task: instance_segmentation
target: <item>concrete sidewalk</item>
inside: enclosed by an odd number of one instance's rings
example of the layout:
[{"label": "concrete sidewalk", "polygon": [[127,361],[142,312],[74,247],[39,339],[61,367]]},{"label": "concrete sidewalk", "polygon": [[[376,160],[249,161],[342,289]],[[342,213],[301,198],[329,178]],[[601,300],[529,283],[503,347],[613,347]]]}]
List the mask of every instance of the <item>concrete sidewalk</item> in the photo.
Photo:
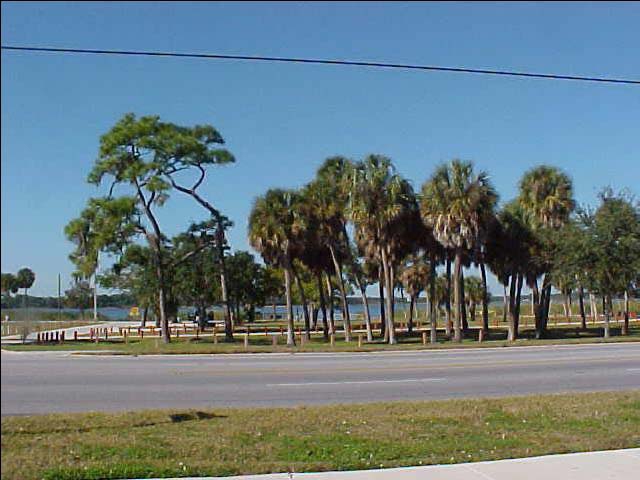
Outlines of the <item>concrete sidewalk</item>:
[{"label": "concrete sidewalk", "polygon": [[[221,479],[228,480],[288,480],[292,479],[315,480],[388,480],[392,479],[411,480],[423,479],[432,480],[538,480],[542,479],[583,480],[634,480],[640,477],[640,448],[630,449],[567,454],[462,464],[368,470],[341,472],[307,473],[288,473],[226,477],[201,477],[197,480]],[[183,478],[179,480],[196,480],[195,478]]]}]

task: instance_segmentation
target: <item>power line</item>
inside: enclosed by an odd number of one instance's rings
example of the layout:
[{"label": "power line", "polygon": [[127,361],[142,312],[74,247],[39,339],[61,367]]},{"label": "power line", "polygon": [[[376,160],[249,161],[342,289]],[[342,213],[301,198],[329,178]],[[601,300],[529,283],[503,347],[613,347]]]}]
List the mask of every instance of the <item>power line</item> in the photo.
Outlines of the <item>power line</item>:
[{"label": "power line", "polygon": [[44,47],[26,46],[8,46],[2,45],[1,50],[73,54],[90,54],[132,56],[167,57],[228,60],[241,61],[253,61],[312,64],[385,68],[477,74],[559,80],[568,80],[592,82],[623,84],[640,84],[640,80],[602,77],[594,77],[539,73],[502,70],[478,69],[458,67],[451,67],[394,63],[325,59],[239,55],[232,55],[209,53],[188,53],[153,51],[89,49]]}]

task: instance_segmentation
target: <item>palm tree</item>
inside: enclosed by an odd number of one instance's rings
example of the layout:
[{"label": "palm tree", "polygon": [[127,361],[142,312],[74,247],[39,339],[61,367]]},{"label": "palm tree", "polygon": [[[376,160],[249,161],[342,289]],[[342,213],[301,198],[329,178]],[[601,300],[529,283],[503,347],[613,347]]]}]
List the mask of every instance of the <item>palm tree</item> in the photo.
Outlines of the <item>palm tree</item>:
[{"label": "palm tree", "polygon": [[413,328],[413,322],[414,310],[416,303],[418,297],[428,284],[430,280],[431,270],[429,262],[425,260],[423,256],[412,256],[408,258],[408,263],[403,269],[401,277],[402,284],[410,298],[408,326],[408,334],[411,335]]},{"label": "palm tree", "polygon": [[344,187],[347,173],[351,167],[351,162],[343,157],[336,156],[326,159],[317,172],[315,180],[306,186],[302,194],[307,207],[306,215],[313,218],[317,236],[321,239],[321,245],[328,249],[341,298],[344,318],[345,341],[351,341],[351,328],[350,315],[347,298],[347,293],[343,276],[343,268],[344,258],[349,254],[345,212],[347,198]]},{"label": "palm tree", "polygon": [[29,288],[34,284],[35,280],[35,274],[31,269],[27,268],[21,268],[17,273],[15,278],[16,286],[20,288],[24,289],[23,304],[23,308],[26,308],[27,304],[27,293]]},{"label": "palm tree", "polygon": [[432,228],[435,238],[445,247],[454,250],[454,296],[455,308],[454,339],[459,342],[463,339],[461,329],[463,300],[461,296],[462,263],[465,252],[474,251],[481,242],[484,237],[497,200],[497,194],[485,172],[474,173],[473,166],[470,162],[454,160],[447,165],[441,165],[422,188],[421,212],[426,225]]},{"label": "palm tree", "polygon": [[381,155],[369,155],[362,161],[354,165],[347,177],[349,192],[348,213],[356,228],[356,235],[366,239],[380,265],[386,292],[385,305],[387,326],[386,331],[390,344],[397,343],[395,335],[393,312],[394,263],[398,261],[394,254],[394,243],[403,239],[398,229],[408,213],[417,210],[415,195],[410,184],[397,173],[390,159]]},{"label": "palm tree", "polygon": [[249,242],[261,255],[268,265],[281,267],[284,273],[288,328],[287,333],[287,345],[295,345],[294,326],[291,283],[293,275],[293,261],[296,255],[297,243],[297,229],[294,209],[298,200],[298,193],[292,190],[278,189],[269,189],[265,195],[256,199],[249,217]]},{"label": "palm tree", "polygon": [[[530,275],[528,281],[533,292],[535,317],[536,321],[536,338],[541,338],[546,331],[552,281],[551,274],[552,264],[549,253],[553,248],[552,234],[568,222],[571,213],[575,207],[572,182],[569,176],[556,167],[541,165],[526,172],[519,183],[519,192],[518,202],[523,212],[526,223],[538,238],[541,246],[537,255],[539,268]],[[542,286],[538,290],[538,279],[544,275]]]},{"label": "palm tree", "polygon": [[482,280],[480,278],[473,276],[464,278],[465,286],[465,290],[466,298],[469,308],[470,317],[471,321],[475,321],[475,313],[477,305],[484,302],[483,298],[484,298],[486,294]]},{"label": "palm tree", "polygon": [[373,341],[373,331],[371,321],[370,309],[366,290],[368,286],[374,284],[379,277],[377,264],[359,256],[356,248],[352,248],[352,253],[350,256],[350,262],[348,263],[346,272],[350,282],[355,285],[360,293],[364,310],[367,339],[368,343]]}]

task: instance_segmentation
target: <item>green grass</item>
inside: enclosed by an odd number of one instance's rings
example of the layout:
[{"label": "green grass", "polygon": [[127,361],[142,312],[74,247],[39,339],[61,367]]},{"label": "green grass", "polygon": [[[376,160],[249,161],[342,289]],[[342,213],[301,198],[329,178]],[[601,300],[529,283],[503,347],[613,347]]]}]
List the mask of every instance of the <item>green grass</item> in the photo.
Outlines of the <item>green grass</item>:
[{"label": "green grass", "polygon": [[244,334],[236,335],[234,343],[224,343],[221,337],[216,345],[210,336],[198,339],[186,337],[173,338],[171,344],[165,344],[157,337],[146,337],[141,340],[137,337],[129,337],[127,344],[121,339],[112,339],[96,343],[86,340],[76,341],[68,341],[63,344],[47,344],[7,345],[2,348],[17,351],[38,351],[47,350],[101,352],[141,355],[146,354],[202,354],[233,353],[300,352],[406,350],[460,348],[478,348],[557,344],[571,344],[617,342],[640,342],[640,325],[634,323],[630,328],[628,336],[620,336],[620,327],[612,326],[611,332],[612,337],[605,341],[601,327],[589,328],[585,331],[567,327],[557,327],[549,330],[547,339],[533,340],[533,330],[522,330],[520,339],[515,342],[507,342],[506,331],[493,329],[484,343],[478,343],[476,335],[465,338],[461,344],[448,341],[442,332],[439,333],[438,343],[423,345],[421,334],[416,334],[412,336],[400,335],[398,345],[389,345],[378,339],[371,343],[363,342],[362,346],[358,347],[357,339],[347,344],[341,335],[333,346],[326,342],[321,335],[314,335],[311,342],[300,345],[299,338],[297,347],[286,347],[284,337],[280,337],[278,347],[272,347],[271,339],[261,335],[251,336],[248,348],[244,348]]},{"label": "green grass", "polygon": [[513,398],[383,403],[264,409],[167,410],[120,413],[63,414],[2,418],[2,479],[45,479],[50,480],[103,479],[212,475],[216,476],[271,472],[345,470],[477,461],[571,452],[640,447],[640,391],[518,397]]}]

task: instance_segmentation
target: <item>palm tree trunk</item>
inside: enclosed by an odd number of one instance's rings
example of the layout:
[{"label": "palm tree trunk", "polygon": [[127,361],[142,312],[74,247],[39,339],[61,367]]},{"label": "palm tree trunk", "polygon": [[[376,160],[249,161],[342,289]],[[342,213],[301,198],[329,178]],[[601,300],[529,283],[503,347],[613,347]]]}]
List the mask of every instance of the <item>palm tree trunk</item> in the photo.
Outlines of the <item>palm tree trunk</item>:
[{"label": "palm tree trunk", "polygon": [[393,307],[392,303],[393,291],[393,287],[388,256],[385,246],[379,250],[381,250],[382,265],[385,279],[386,301],[387,332],[388,334],[389,344],[396,344],[397,342],[395,335],[395,328],[393,316]]},{"label": "palm tree trunk", "polygon": [[373,341],[373,334],[372,330],[370,312],[368,300],[366,293],[366,288],[364,288],[359,278],[355,276],[356,287],[357,286],[361,293],[361,297],[365,316],[365,319],[367,338],[368,343]]},{"label": "palm tree trunk", "polygon": [[309,313],[308,306],[305,293],[295,267],[292,267],[292,271],[294,276],[295,283],[300,295],[302,303],[302,307],[304,319],[305,329],[305,335],[308,341],[311,337],[311,329]]},{"label": "palm tree trunk", "polygon": [[329,334],[335,334],[336,331],[335,326],[334,312],[333,293],[333,288],[330,276],[327,272],[325,275],[327,291],[328,298],[329,322]]},{"label": "palm tree trunk", "polygon": [[446,266],[446,281],[445,304],[445,318],[446,324],[445,326],[446,336],[451,339],[452,318],[451,320],[451,261],[447,257]]},{"label": "palm tree trunk", "polygon": [[467,316],[466,299],[464,279],[464,270],[461,266],[460,273],[460,313],[462,321],[462,328],[463,336],[468,332],[469,328],[468,320]]},{"label": "palm tree trunk", "polygon": [[319,313],[319,309],[316,305],[312,303],[310,306],[311,310],[312,325],[312,329],[314,332],[317,328],[318,317]]},{"label": "palm tree trunk", "polygon": [[388,258],[389,272],[390,293],[389,297],[391,306],[391,314],[390,316],[393,321],[394,329],[395,331],[395,301],[396,297],[395,292],[395,270],[393,262]]},{"label": "palm tree trunk", "polygon": [[516,290],[519,276],[516,274],[512,274],[510,278],[509,295],[509,320],[508,341],[515,341],[517,337],[516,320]]},{"label": "palm tree trunk", "polygon": [[579,289],[579,305],[581,320],[581,327],[583,330],[587,330],[586,317],[584,303],[584,290],[582,286],[580,286]]},{"label": "palm tree trunk", "polygon": [[366,293],[366,289],[359,286],[363,303],[365,318],[366,329],[367,339],[368,343],[373,341],[373,332],[371,322],[370,310],[368,300]]},{"label": "palm tree trunk", "polygon": [[287,264],[284,269],[285,285],[286,306],[287,310],[287,345],[291,346],[295,346],[294,324],[292,299],[291,278],[292,273],[291,268],[289,264]]},{"label": "palm tree trunk", "polygon": [[316,276],[319,296],[320,302],[320,308],[322,312],[323,322],[323,335],[326,341],[328,340],[329,332],[328,325],[327,312],[325,300],[324,291],[322,284],[322,274],[318,273]]},{"label": "palm tree trunk", "polygon": [[430,334],[430,343],[435,344],[437,341],[437,321],[435,308],[436,306],[435,290],[436,276],[436,267],[435,256],[431,254],[430,265],[429,297],[429,312]]},{"label": "palm tree trunk", "polygon": [[381,337],[386,340],[386,318],[385,307],[384,282],[384,278],[382,264],[379,267],[379,283],[378,281],[379,289],[379,305],[381,324]]},{"label": "palm tree trunk", "polygon": [[338,286],[340,291],[343,310],[343,324],[345,335],[345,342],[351,342],[351,325],[347,297],[341,267],[337,259],[333,245],[329,244],[328,248],[330,252],[336,276],[338,280]]},{"label": "palm tree trunk", "polygon": [[482,312],[482,328],[485,334],[487,334],[489,330],[489,325],[488,302],[488,293],[487,284],[486,271],[484,262],[480,263],[481,277],[482,283],[483,297],[481,302]]},{"label": "palm tree trunk", "polygon": [[506,323],[507,319],[507,314],[508,316],[510,302],[508,302],[507,297],[507,285],[503,283],[503,323]]},{"label": "palm tree trunk", "polygon": [[462,342],[462,331],[461,327],[462,319],[462,308],[461,304],[462,300],[461,295],[461,251],[457,250],[455,255],[454,272],[454,303],[455,307],[454,326],[454,342]]},{"label": "palm tree trunk", "polygon": [[407,322],[408,335],[411,335],[413,331],[413,319],[415,303],[415,296],[411,294],[410,298],[409,313],[408,324]]},{"label": "palm tree trunk", "polygon": [[514,333],[514,339],[518,337],[519,325],[519,321],[521,301],[521,293],[524,281],[523,275],[518,273],[517,280],[516,297],[515,306],[515,310]]},{"label": "palm tree trunk", "polygon": [[590,299],[591,313],[592,321],[595,322],[597,321],[598,317],[597,302],[594,294],[590,292],[589,295]]}]

